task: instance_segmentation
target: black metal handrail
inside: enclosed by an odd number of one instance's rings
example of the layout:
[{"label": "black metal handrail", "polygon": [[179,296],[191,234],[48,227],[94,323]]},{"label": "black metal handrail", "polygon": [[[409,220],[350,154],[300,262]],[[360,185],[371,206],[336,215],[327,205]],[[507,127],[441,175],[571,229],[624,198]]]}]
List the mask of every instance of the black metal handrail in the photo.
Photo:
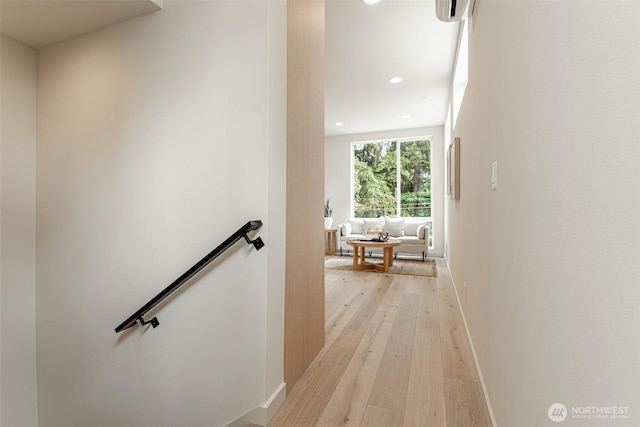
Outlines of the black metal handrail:
[{"label": "black metal handrail", "polygon": [[253,240],[250,239],[247,233],[258,229],[264,224],[259,220],[248,222],[211,252],[199,261],[156,296],[114,329],[116,333],[134,326],[138,320],[143,325],[150,324],[155,328],[160,324],[155,316],[150,321],[145,321],[143,316],[205,267],[243,237],[248,244],[253,244],[257,251],[265,245],[260,237]]}]

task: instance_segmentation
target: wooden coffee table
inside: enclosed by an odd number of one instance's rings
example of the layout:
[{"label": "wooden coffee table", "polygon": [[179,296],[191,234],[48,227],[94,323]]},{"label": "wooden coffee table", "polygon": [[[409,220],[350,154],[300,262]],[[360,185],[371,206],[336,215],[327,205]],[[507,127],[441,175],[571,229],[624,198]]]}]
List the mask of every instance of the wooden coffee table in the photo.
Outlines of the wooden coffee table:
[{"label": "wooden coffee table", "polygon": [[[401,241],[396,239],[390,239],[386,242],[381,242],[361,240],[351,240],[347,241],[347,244],[353,247],[353,270],[375,269],[382,272],[388,272],[389,267],[393,265],[393,247],[401,245]],[[365,262],[365,248],[372,248],[377,249],[382,248],[383,252],[383,264],[377,263]]]}]

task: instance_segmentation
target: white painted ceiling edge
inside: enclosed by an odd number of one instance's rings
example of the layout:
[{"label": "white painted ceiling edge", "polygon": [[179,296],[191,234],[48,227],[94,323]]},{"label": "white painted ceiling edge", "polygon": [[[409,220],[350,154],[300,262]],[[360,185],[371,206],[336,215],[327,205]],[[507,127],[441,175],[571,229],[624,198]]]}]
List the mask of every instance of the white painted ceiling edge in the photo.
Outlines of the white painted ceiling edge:
[{"label": "white painted ceiling edge", "polygon": [[[329,136],[365,133],[443,125],[449,94],[449,88],[460,23],[444,23],[437,20],[435,0],[384,0],[374,5],[368,5],[359,0],[326,0],[325,65],[325,134]],[[163,0],[1,0],[1,33],[32,48],[39,49],[112,24],[160,9]],[[389,79],[396,76],[403,77],[400,84],[389,84]]]},{"label": "white painted ceiling edge", "polygon": [[0,4],[1,10],[0,17],[1,33],[6,36],[27,46],[37,49],[43,48],[101,28],[141,15],[162,9],[162,0],[2,0]]}]

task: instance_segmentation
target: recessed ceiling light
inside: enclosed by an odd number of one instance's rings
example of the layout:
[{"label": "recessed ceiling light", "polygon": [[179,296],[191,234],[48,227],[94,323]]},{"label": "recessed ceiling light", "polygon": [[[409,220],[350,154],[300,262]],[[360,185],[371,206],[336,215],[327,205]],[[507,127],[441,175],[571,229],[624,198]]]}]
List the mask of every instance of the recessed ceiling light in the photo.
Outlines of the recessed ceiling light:
[{"label": "recessed ceiling light", "polygon": [[420,98],[422,99],[421,100],[425,101],[430,99],[428,98],[430,97],[424,96]]},{"label": "recessed ceiling light", "polygon": [[374,5],[381,2],[383,0],[362,0],[362,2],[368,5]]},{"label": "recessed ceiling light", "polygon": [[342,122],[336,122],[336,124],[334,125],[338,126],[342,126],[345,124]]},{"label": "recessed ceiling light", "polygon": [[409,115],[404,115],[400,117],[403,119],[408,119],[412,117]]},{"label": "recessed ceiling light", "polygon": [[400,77],[396,76],[389,79],[389,82],[393,84],[397,84],[403,81],[402,77]]}]

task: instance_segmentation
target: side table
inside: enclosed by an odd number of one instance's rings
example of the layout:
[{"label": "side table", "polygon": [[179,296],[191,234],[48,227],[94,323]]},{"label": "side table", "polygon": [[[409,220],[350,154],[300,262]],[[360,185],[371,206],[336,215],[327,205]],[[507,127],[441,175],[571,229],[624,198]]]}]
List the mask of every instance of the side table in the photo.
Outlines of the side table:
[{"label": "side table", "polygon": [[337,228],[330,228],[324,230],[325,234],[325,255],[335,255],[336,251],[336,240]]}]

